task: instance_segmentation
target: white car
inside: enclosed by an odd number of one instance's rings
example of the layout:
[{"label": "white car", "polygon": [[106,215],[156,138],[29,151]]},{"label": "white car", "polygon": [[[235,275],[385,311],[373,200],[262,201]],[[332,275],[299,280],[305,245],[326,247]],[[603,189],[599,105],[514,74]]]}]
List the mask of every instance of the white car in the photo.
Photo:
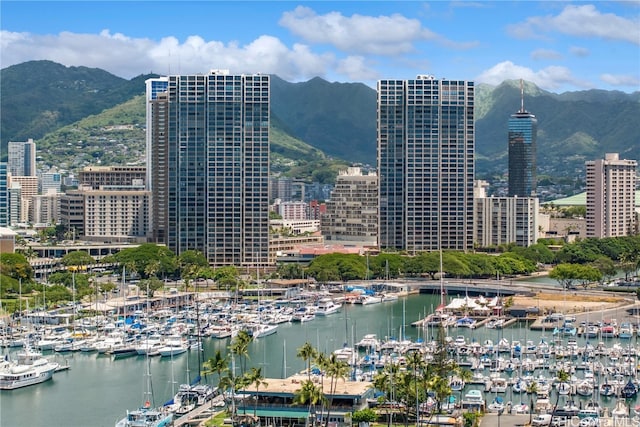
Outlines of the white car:
[{"label": "white car", "polygon": [[541,414],[532,419],[531,424],[533,426],[548,426],[550,425],[552,416],[549,414]]}]

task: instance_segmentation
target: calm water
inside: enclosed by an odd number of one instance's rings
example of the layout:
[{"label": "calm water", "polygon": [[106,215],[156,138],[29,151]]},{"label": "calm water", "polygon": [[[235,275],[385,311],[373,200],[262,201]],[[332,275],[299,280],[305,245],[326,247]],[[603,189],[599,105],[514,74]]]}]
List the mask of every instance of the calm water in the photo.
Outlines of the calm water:
[{"label": "calm water", "polygon": [[[114,360],[109,356],[99,356],[95,354],[72,353],[68,355],[71,370],[55,374],[53,380],[39,385],[11,391],[2,391],[0,395],[0,427],[27,426],[63,426],[68,427],[103,426],[112,427],[116,421],[124,416],[127,409],[137,408],[145,399],[145,359],[141,357]],[[281,324],[276,334],[256,340],[251,344],[249,366],[260,366],[266,378],[280,378],[304,370],[304,361],[295,357],[298,348],[307,341],[327,354],[346,343],[353,344],[365,334],[374,332],[380,338],[390,337],[431,338],[418,336],[423,330],[410,327],[410,323],[421,318],[438,304],[438,297],[433,295],[416,295],[393,302],[364,306],[348,306],[339,313],[302,324]],[[179,384],[187,382],[198,373],[198,353],[193,351],[173,359],[155,357],[150,359],[155,405],[160,405],[172,397]],[[520,340],[523,344],[528,339],[538,342],[541,332],[533,332],[522,326],[515,326],[499,331],[482,328],[471,330],[464,328],[451,330],[450,335],[465,335],[471,340],[482,341],[492,338],[496,343],[500,337]],[[217,349],[226,351],[229,341],[207,338],[203,343],[205,358],[212,357]],[[216,378],[214,374],[206,380],[213,384]],[[584,345],[584,340],[579,338],[578,345]]]},{"label": "calm water", "polygon": [[[0,427],[27,426],[32,427],[47,426],[105,426],[112,427],[116,421],[124,416],[127,409],[134,409],[144,403],[145,379],[145,359],[140,356],[113,361],[112,356],[78,353],[67,353],[67,358],[71,367],[69,371],[57,373],[52,380],[38,385],[11,391],[2,391],[0,395]],[[376,333],[381,338],[387,336],[400,337],[403,332],[403,317],[406,323],[406,336],[416,338],[418,330],[410,327],[410,323],[424,316],[425,311],[431,311],[436,303],[434,296],[420,295],[385,303],[365,306],[349,306],[339,313],[302,324],[281,324],[276,334],[254,341],[251,345],[248,366],[261,366],[266,378],[280,377],[304,370],[304,361],[295,357],[297,349],[307,341],[326,353],[341,347],[345,342],[352,343],[359,340],[365,333]],[[150,360],[155,405],[160,405],[171,398],[179,385],[196,376],[198,371],[198,352],[191,351],[173,359],[154,357]],[[226,352],[229,341],[208,338],[203,341],[205,359],[212,356],[218,348]],[[217,378],[214,374],[207,380],[213,384]],[[59,362],[62,356],[54,355]]]}]

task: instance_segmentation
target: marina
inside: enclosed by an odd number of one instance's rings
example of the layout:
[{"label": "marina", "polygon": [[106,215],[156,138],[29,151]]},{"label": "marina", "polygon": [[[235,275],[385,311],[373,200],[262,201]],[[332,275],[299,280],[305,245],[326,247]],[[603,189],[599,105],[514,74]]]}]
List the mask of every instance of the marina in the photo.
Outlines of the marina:
[{"label": "marina", "polygon": [[[609,411],[622,410],[617,398],[625,398],[627,413],[634,416],[637,387],[637,371],[640,354],[636,322],[628,322],[630,336],[587,336],[587,326],[598,326],[596,322],[576,319],[576,334],[558,329],[565,326],[564,321],[547,322],[548,328],[532,330],[529,323],[512,318],[495,328],[497,318],[487,317],[471,326],[456,320],[446,328],[449,355],[462,367],[472,372],[472,379],[465,382],[452,378],[452,390],[463,405],[479,391],[486,410],[500,410],[496,397],[500,397],[505,408],[521,412],[530,403],[531,395],[526,392],[528,385],[535,382],[538,387],[535,398],[538,411],[550,411],[557,398],[561,408],[583,408],[593,400]],[[192,383],[199,373],[199,366],[219,349],[226,354],[232,332],[217,335],[215,327],[209,333],[202,322],[199,342],[178,339],[170,332],[144,335],[150,339],[139,340],[130,357],[116,357],[115,349],[105,350],[55,352],[52,347],[41,351],[50,357],[63,360],[68,369],[54,374],[53,379],[34,386],[3,392],[1,403],[2,425],[51,425],[49,421],[55,419],[65,426],[103,425],[112,426],[142,402],[148,402],[151,408],[159,408],[179,393],[181,385]],[[304,361],[296,357],[297,349],[307,341],[326,354],[334,352],[350,364],[357,380],[368,381],[376,370],[391,362],[403,364],[406,352],[419,350],[428,358],[433,349],[437,326],[416,323],[434,313],[440,301],[438,295],[420,294],[369,304],[342,304],[339,310],[296,323],[283,312],[263,310],[254,320],[261,324],[268,318],[280,315],[289,320],[278,321],[276,332],[255,337],[249,348],[249,364],[262,368],[266,378],[286,378],[305,369]],[[172,337],[179,351],[156,357],[146,355],[155,339]],[[172,328],[184,328],[184,337],[194,336],[194,308],[170,321]],[[561,369],[571,376],[566,384],[557,383],[556,376]],[[11,359],[21,348],[4,347],[4,354]],[[201,383],[215,386],[215,375],[202,378]],[[205,320],[210,313],[203,305],[197,314]],[[75,411],[64,410],[70,400],[77,403]],[[148,367],[152,384],[140,374]],[[624,319],[624,309],[619,308],[615,318]],[[124,346],[124,341],[112,336],[114,342]],[[323,307],[329,307],[328,301],[320,299]],[[235,306],[233,313],[244,313]]]}]

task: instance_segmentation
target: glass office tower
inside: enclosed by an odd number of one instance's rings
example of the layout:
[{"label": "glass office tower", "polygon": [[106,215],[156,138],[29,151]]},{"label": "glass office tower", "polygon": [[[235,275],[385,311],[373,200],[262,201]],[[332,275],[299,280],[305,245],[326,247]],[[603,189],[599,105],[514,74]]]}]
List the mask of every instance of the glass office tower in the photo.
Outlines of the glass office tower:
[{"label": "glass office tower", "polygon": [[378,100],[377,133],[379,184],[379,236],[381,249],[391,248],[414,253],[441,249],[467,250],[473,248],[473,191],[474,169],[474,83],[467,81],[437,79],[432,76],[419,76],[412,80],[382,80],[378,82]]},{"label": "glass office tower", "polygon": [[509,145],[508,154],[508,196],[530,197],[536,195],[537,176],[536,175],[536,150],[537,120],[535,116],[524,109],[524,102],[522,102],[520,110],[516,113],[511,115],[508,124],[508,141]]},{"label": "glass office tower", "polygon": [[[152,210],[151,233],[155,241],[162,242],[178,254],[188,250],[198,250],[204,253],[211,265],[253,266],[268,263],[268,194],[270,96],[270,81],[268,75],[235,75],[216,70],[204,75],[171,76],[147,81],[147,151],[149,170],[149,186],[152,196]],[[166,82],[166,91],[160,90]]]}]

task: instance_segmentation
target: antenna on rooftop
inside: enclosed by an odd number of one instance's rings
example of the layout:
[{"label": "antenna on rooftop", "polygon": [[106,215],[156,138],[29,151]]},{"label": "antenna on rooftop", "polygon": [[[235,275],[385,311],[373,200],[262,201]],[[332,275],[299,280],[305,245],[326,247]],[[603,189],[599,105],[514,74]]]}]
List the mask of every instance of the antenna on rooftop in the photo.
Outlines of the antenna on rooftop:
[{"label": "antenna on rooftop", "polygon": [[521,99],[521,107],[520,112],[523,113],[525,112],[524,105],[524,88],[523,79],[520,79],[520,83]]}]

